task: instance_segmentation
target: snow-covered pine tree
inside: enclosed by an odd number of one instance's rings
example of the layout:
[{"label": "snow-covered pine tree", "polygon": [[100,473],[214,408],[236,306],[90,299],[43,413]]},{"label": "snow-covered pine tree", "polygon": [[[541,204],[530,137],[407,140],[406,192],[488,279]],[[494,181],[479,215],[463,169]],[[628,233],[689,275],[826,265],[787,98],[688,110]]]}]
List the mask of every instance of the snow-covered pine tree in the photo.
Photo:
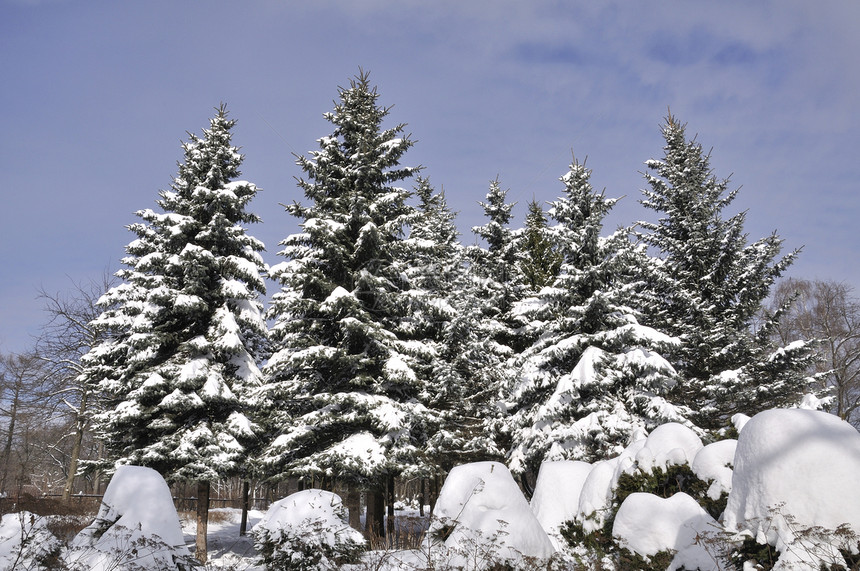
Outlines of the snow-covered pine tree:
[{"label": "snow-covered pine tree", "polygon": [[246,233],[245,226],[260,219],[245,209],[259,190],[254,184],[237,179],[243,157],[231,143],[234,120],[228,119],[226,107],[222,104],[201,137],[189,133],[189,141],[183,144],[184,158],[169,191],[159,192],[161,213],[148,209],[136,213],[144,221],[128,226],[138,237],[126,247],[125,267],[116,274],[124,282],[106,292],[99,303],[106,309],[94,324],[111,332],[106,342],[96,346],[83,358],[84,376],[96,382],[106,397],[106,410],[95,417],[96,427],[111,459],[118,464],[142,465],[157,469],[168,481],[197,481],[201,508],[198,512],[198,557],[205,562],[206,551],[205,536],[210,481],[242,473],[255,433],[248,415],[250,392],[262,383],[257,361],[264,356],[267,332],[258,296],[266,292],[263,278],[266,268],[260,254],[265,245]]},{"label": "snow-covered pine tree", "polygon": [[640,221],[642,242],[659,251],[661,260],[652,274],[650,288],[654,293],[649,322],[682,340],[671,359],[683,378],[683,401],[697,412],[697,422],[704,427],[714,428],[725,424],[732,414],[739,412],[751,415],[763,409],[800,402],[806,383],[803,372],[811,357],[809,347],[799,342],[779,349],[768,339],[781,314],[771,316],[757,324],[757,317],[775,281],[796,258],[798,250],[779,258],[782,241],[775,233],[750,244],[744,231],[745,211],[725,219],[723,213],[736,197],[738,190],[728,191],[728,180],[717,179],[710,168],[710,156],[703,153],[701,144],[686,138],[685,126],[669,115],[662,129],[665,145],[663,159],[646,161],[649,172],[645,174],[649,189],[643,189],[642,205],[660,214],[658,222]]},{"label": "snow-covered pine tree", "polygon": [[274,296],[268,314],[275,323],[271,332],[274,353],[264,370],[266,384],[261,395],[266,407],[263,422],[270,440],[262,457],[262,468],[270,478],[327,476],[368,489],[368,527],[374,535],[382,533],[381,497],[387,481],[393,476],[422,472],[421,454],[431,414],[424,404],[428,390],[418,371],[430,357],[423,343],[410,341],[407,318],[411,300],[401,258],[404,226],[414,219],[414,208],[407,205],[408,191],[393,185],[413,175],[418,169],[399,165],[402,156],[414,143],[402,133],[405,125],[382,128],[390,109],[377,106],[378,94],[363,71],[345,88],[340,88],[334,111],[324,116],[334,127],[333,134],[319,139],[319,149],[296,159],[306,177],[299,180],[309,204],[292,203],[287,211],[301,219],[302,231],[283,240],[285,262],[273,267],[270,273],[282,286]]},{"label": "snow-covered pine tree", "polygon": [[472,228],[472,232],[486,243],[486,247],[477,245],[468,247],[469,267],[472,278],[469,294],[481,313],[482,337],[489,338],[504,347],[517,351],[522,348],[521,339],[516,330],[517,326],[511,315],[512,306],[526,295],[527,286],[519,264],[519,242],[515,232],[509,227],[515,203],[507,203],[507,190],[502,189],[498,179],[492,180],[485,201],[480,203],[487,219],[486,223]]},{"label": "snow-covered pine tree", "polygon": [[549,235],[547,219],[540,203],[533,199],[529,204],[524,227],[521,234],[521,242],[519,264],[521,271],[530,291],[534,294],[553,280],[558,273],[562,258]]},{"label": "snow-covered pine tree", "polygon": [[563,178],[565,195],[550,204],[549,217],[558,223],[550,228],[554,244],[563,258],[559,273],[550,285],[516,305],[515,311],[535,333],[536,341],[517,358],[518,376],[509,388],[512,434],[509,462],[514,473],[535,475],[542,461],[563,459],[592,461],[614,456],[636,437],[667,421],[687,422],[686,411],[666,400],[676,383],[675,372],[661,354],[677,341],[659,331],[640,325],[636,304],[641,284],[639,277],[645,258],[643,250],[631,245],[629,229],[621,229],[607,237],[600,237],[604,218],[617,201],[592,190],[589,170],[575,160]]},{"label": "snow-covered pine tree", "polygon": [[432,359],[421,373],[429,383],[429,405],[438,415],[438,422],[426,447],[425,453],[436,474],[442,474],[461,463],[492,458],[499,459],[501,455],[488,437],[486,428],[487,400],[491,395],[494,404],[498,394],[488,390],[472,354],[477,343],[477,315],[471,300],[464,295],[468,282],[465,263],[465,250],[458,240],[459,234],[454,223],[455,215],[449,208],[442,192],[436,193],[427,180],[419,177],[415,192],[419,200],[418,214],[411,226],[409,238],[403,242],[407,249],[405,273],[410,281],[412,304],[410,320],[413,324],[412,339],[432,348]]}]

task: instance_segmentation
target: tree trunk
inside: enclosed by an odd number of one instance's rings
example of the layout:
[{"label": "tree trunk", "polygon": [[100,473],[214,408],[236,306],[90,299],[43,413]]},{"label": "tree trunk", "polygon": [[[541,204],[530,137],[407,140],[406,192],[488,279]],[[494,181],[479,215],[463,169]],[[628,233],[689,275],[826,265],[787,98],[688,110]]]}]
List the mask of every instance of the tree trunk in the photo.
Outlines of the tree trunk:
[{"label": "tree trunk", "polygon": [[239,533],[240,537],[246,535],[249,506],[250,486],[250,482],[246,479],[243,483],[242,494],[242,509]]},{"label": "tree trunk", "polygon": [[387,482],[387,507],[386,530],[386,538],[389,549],[390,548],[394,547],[395,529],[395,513],[394,509],[395,497],[395,480],[393,475],[389,475]]},{"label": "tree trunk", "polygon": [[76,476],[86,422],[85,417],[87,406],[88,394],[88,390],[83,390],[81,397],[81,403],[76,416],[76,428],[75,437],[70,457],[68,473],[64,487],[62,497],[62,501],[67,503],[69,501]]},{"label": "tree trunk", "polygon": [[360,530],[361,528],[360,514],[361,509],[360,502],[360,492],[357,486],[353,484],[349,484],[347,489],[346,504],[349,514],[349,524],[353,529]]},{"label": "tree trunk", "polygon": [[208,514],[210,490],[211,483],[208,481],[199,481],[197,485],[197,524],[196,547],[196,557],[201,564],[206,564],[208,556],[207,536],[208,526]]},{"label": "tree trunk", "polygon": [[419,516],[423,518],[425,514],[424,510],[426,498],[426,480],[422,477],[420,480],[419,506]]},{"label": "tree trunk", "polygon": [[8,431],[6,440],[3,451],[3,470],[0,479],[0,492],[7,492],[6,488],[10,468],[11,452],[14,437],[14,433],[17,416],[17,411],[20,394],[20,387],[17,383],[13,391],[13,397],[9,414]]},{"label": "tree trunk", "polygon": [[384,488],[376,487],[366,492],[366,503],[367,507],[365,531],[365,535],[372,545],[379,540],[384,538],[384,517],[385,507]]}]

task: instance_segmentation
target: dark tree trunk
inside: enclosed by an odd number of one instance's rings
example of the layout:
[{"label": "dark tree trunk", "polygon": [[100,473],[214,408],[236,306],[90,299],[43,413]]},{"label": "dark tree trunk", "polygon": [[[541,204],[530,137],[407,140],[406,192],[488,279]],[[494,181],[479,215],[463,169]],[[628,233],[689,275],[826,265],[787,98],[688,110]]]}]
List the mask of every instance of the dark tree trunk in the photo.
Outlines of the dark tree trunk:
[{"label": "dark tree trunk", "polygon": [[197,524],[196,547],[196,557],[201,564],[206,564],[208,556],[207,536],[208,528],[208,514],[210,494],[210,482],[208,481],[199,481],[197,485]]},{"label": "dark tree trunk", "polygon": [[246,536],[249,506],[250,486],[250,481],[246,480],[243,482],[242,495],[242,509],[239,533],[240,536]]}]

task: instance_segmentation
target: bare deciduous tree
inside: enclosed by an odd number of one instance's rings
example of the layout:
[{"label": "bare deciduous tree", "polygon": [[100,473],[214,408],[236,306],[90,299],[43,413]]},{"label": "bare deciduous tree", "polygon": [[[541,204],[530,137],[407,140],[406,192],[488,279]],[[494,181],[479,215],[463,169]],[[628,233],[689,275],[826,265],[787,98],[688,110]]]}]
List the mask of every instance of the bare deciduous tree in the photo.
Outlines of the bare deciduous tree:
[{"label": "bare deciduous tree", "polygon": [[38,461],[36,452],[44,450],[39,434],[47,427],[51,426],[53,419],[52,403],[46,397],[45,388],[48,377],[48,372],[37,352],[30,352],[0,356],[0,426],[2,426],[2,449],[0,449],[0,491],[5,493],[20,492],[24,485],[31,483],[30,478]]},{"label": "bare deciduous tree", "polygon": [[63,490],[63,501],[68,500],[71,494],[89,427],[91,412],[95,408],[97,396],[87,380],[81,376],[82,370],[79,359],[104,338],[105,332],[94,327],[91,322],[100,315],[102,308],[97,307],[97,300],[117,281],[105,270],[101,280],[75,284],[69,292],[52,294],[41,289],[40,294],[48,318],[38,342],[39,353],[50,369],[52,382],[52,396],[62,402],[71,430],[72,445],[68,457],[66,480]]},{"label": "bare deciduous tree", "polygon": [[822,359],[811,372],[822,374],[821,378],[831,390],[834,398],[832,412],[860,428],[860,301],[854,295],[851,286],[833,281],[788,279],[779,283],[774,293],[773,305],[777,306],[795,298],[785,317],[781,321],[777,332],[783,344],[796,339],[817,340]]}]

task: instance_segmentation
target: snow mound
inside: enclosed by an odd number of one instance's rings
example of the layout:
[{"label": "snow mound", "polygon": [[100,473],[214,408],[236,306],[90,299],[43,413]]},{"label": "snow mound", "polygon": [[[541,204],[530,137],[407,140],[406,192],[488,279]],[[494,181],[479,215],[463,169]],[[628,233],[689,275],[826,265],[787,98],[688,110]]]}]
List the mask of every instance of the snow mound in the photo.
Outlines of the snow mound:
[{"label": "snow mound", "polygon": [[364,548],[365,541],[362,534],[348,525],[348,512],[339,496],[331,492],[317,489],[310,489],[295,493],[272,504],[261,520],[252,530],[256,545],[268,568],[329,569],[353,558]]},{"label": "snow mound", "polygon": [[634,553],[649,558],[662,551],[672,550],[676,553],[667,571],[672,571],[682,568],[704,571],[719,570],[718,564],[702,545],[695,543],[698,535],[713,534],[720,529],[719,525],[690,495],[678,493],[667,499],[646,493],[633,493],[625,499],[617,512],[612,531],[613,536]]},{"label": "snow mound", "polygon": [[52,557],[58,554],[61,548],[60,541],[47,529],[47,520],[43,517],[26,512],[4,514],[0,520],[0,569],[21,569],[34,570],[49,569]]},{"label": "snow mound", "polygon": [[639,468],[648,473],[652,472],[654,468],[660,468],[664,470],[671,465],[679,465],[691,463],[697,454],[703,447],[701,439],[689,428],[678,423],[666,423],[655,428],[647,438],[644,446],[635,456],[636,462]]},{"label": "snow mound", "polygon": [[618,470],[617,470],[621,457],[595,463],[583,484],[579,497],[579,504],[576,518],[586,532],[594,532],[602,528],[613,499],[613,491],[618,478]]},{"label": "snow mound", "polygon": [[564,544],[560,534],[560,529],[564,523],[574,519],[578,510],[580,493],[592,467],[590,463],[579,461],[542,462],[530,506],[536,518],[548,535],[554,547],[558,550]]},{"label": "snow mound", "polygon": [[506,466],[497,462],[479,462],[459,466],[452,469],[446,479],[438,498],[428,535],[436,543],[442,542],[448,551],[465,559],[481,554],[495,561],[515,564],[523,557],[546,559],[552,556],[555,550],[549,538],[533,513]]},{"label": "snow mound", "polygon": [[723,493],[730,493],[732,485],[733,467],[737,441],[732,439],[727,439],[710,444],[700,449],[692,463],[691,468],[698,478],[711,484],[707,492],[708,497],[714,500],[719,499]]},{"label": "snow mound", "polygon": [[180,523],[169,488],[163,478],[153,469],[137,466],[120,466],[108,485],[98,514],[93,523],[79,533],[72,542],[69,554],[69,560],[74,568],[102,571],[117,569],[145,569],[180,570],[191,569],[196,563],[185,545]]},{"label": "snow mound", "polygon": [[[855,428],[833,415],[819,411],[799,409],[774,409],[759,413],[746,423],[738,438],[731,491],[724,517],[724,524],[728,530],[750,530],[759,543],[773,544],[782,555],[779,564],[787,568],[793,563],[799,563],[798,568],[818,569],[804,537],[802,531],[817,526],[832,531],[844,524],[855,534],[860,533],[860,489],[855,482],[860,470],[860,435]],[[816,544],[821,540],[812,538]]]}]

